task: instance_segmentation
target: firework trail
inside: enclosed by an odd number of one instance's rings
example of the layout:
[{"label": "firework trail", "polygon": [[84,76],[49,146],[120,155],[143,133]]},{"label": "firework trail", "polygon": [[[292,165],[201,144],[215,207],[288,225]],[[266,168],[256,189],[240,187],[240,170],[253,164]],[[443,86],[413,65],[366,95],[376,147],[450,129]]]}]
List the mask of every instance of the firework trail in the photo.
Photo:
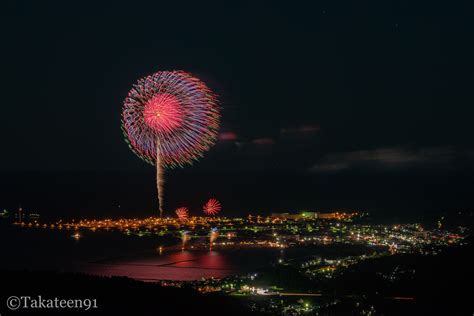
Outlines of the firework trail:
[{"label": "firework trail", "polygon": [[122,129],[131,150],[144,161],[156,166],[158,196],[159,200],[160,216],[164,214],[164,169],[180,167],[190,164],[199,159],[216,141],[220,117],[218,104],[215,95],[202,81],[183,71],[160,71],[138,81],[129,92],[124,102],[122,117]]},{"label": "firework trail", "polygon": [[160,216],[161,217],[163,212],[164,206],[164,170],[163,166],[161,162],[161,157],[159,149],[159,138],[157,138],[157,142],[156,161],[156,181],[159,204]]}]

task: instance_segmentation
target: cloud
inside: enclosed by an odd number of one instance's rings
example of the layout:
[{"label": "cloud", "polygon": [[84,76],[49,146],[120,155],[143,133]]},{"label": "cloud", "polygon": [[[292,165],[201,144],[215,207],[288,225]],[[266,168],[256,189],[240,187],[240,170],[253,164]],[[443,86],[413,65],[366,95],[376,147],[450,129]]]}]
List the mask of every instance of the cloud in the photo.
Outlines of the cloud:
[{"label": "cloud", "polygon": [[435,167],[450,168],[455,164],[459,153],[451,147],[425,147],[413,149],[405,147],[386,147],[377,149],[328,154],[310,168],[310,172],[336,172],[353,169],[404,169],[416,167],[426,168]]},{"label": "cloud", "polygon": [[258,138],[246,141],[239,141],[235,142],[235,144],[240,151],[244,150],[248,156],[249,155],[255,154],[259,155],[263,152],[269,150],[271,146],[272,146],[277,142],[273,139],[264,137],[266,138]]},{"label": "cloud", "polygon": [[302,126],[294,128],[284,128],[280,130],[280,133],[283,134],[287,134],[306,133],[315,133],[319,131],[320,129],[320,127],[319,126],[309,125],[305,125],[303,126]]},{"label": "cloud", "polygon": [[273,139],[269,138],[259,138],[251,141],[252,144],[257,145],[271,145],[275,144],[275,141]]},{"label": "cloud", "polygon": [[218,139],[221,141],[236,141],[238,138],[236,133],[230,131],[228,132],[223,132],[219,134]]}]

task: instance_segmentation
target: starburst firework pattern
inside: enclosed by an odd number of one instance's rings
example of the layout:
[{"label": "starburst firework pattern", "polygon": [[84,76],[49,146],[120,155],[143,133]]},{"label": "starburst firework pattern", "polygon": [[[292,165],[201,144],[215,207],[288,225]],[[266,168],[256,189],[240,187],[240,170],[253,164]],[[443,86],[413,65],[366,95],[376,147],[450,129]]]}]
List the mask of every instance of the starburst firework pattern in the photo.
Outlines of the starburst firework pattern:
[{"label": "starburst firework pattern", "polygon": [[212,198],[205,203],[203,207],[203,212],[207,215],[214,215],[218,214],[221,210],[222,207],[221,206],[220,202],[217,200]]},{"label": "starburst firework pattern", "polygon": [[162,165],[169,168],[182,167],[202,157],[204,153],[215,143],[217,137],[220,119],[219,108],[215,94],[201,81],[184,71],[161,71],[137,81],[130,91],[124,103],[122,118],[122,125],[124,133],[131,149],[141,158],[151,164],[155,165],[157,160],[157,153],[159,153]]},{"label": "starburst firework pattern", "polygon": [[184,207],[179,207],[181,208],[176,209],[175,213],[180,221],[183,222],[187,221],[189,216],[189,212],[188,208]]}]

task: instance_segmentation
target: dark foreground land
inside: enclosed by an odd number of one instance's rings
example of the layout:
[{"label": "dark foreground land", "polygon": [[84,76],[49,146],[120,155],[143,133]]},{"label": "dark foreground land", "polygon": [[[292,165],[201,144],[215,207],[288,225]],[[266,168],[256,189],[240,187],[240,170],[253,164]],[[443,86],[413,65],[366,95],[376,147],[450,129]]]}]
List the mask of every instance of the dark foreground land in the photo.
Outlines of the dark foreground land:
[{"label": "dark foreground land", "polygon": [[[474,315],[474,273],[473,269],[474,265],[474,245],[470,237],[466,245],[443,249],[442,254],[425,256],[421,255],[399,255],[370,260],[350,268],[328,285],[327,291],[331,291],[340,297],[357,295],[367,306],[375,306],[376,314],[389,315]],[[329,314],[349,315],[355,309],[352,303],[343,303],[333,308]]]},{"label": "dark foreground land", "polygon": [[[4,316],[13,315],[159,315],[200,315],[207,314],[246,315],[245,310],[230,298],[218,295],[203,295],[191,289],[184,289],[164,287],[155,284],[138,281],[123,277],[101,277],[70,273],[11,271],[0,271],[0,315]],[[97,309],[92,308],[86,311],[77,309],[19,309],[11,312],[6,305],[7,299],[11,296],[26,296],[37,297],[40,294],[42,298],[79,299],[84,299],[88,298],[97,300]]]}]

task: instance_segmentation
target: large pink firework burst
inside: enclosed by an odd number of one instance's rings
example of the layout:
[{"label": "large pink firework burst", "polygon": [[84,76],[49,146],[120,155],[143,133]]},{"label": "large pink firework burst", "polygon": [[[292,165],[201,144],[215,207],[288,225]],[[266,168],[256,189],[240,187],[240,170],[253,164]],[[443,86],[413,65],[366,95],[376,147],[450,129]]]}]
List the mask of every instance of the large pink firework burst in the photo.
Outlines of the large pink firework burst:
[{"label": "large pink firework burst", "polygon": [[219,108],[215,94],[201,81],[190,74],[183,71],[160,71],[138,81],[130,91],[124,103],[122,115],[122,130],[132,151],[145,161],[156,166],[157,170],[157,184],[160,207],[160,216],[163,212],[163,204],[164,168],[182,167],[200,158],[216,141],[220,119]]},{"label": "large pink firework burst", "polygon": [[202,81],[183,71],[160,71],[138,81],[130,91],[124,103],[122,118],[123,131],[131,148],[138,156],[151,164],[156,164],[158,152],[161,159],[161,164],[165,167],[172,168],[189,164],[201,157],[216,141],[219,124],[219,107],[215,95]]},{"label": "large pink firework burst", "polygon": [[207,215],[214,215],[218,214],[221,210],[222,207],[221,206],[220,202],[217,200],[212,198],[205,203],[203,207],[203,212]]}]

